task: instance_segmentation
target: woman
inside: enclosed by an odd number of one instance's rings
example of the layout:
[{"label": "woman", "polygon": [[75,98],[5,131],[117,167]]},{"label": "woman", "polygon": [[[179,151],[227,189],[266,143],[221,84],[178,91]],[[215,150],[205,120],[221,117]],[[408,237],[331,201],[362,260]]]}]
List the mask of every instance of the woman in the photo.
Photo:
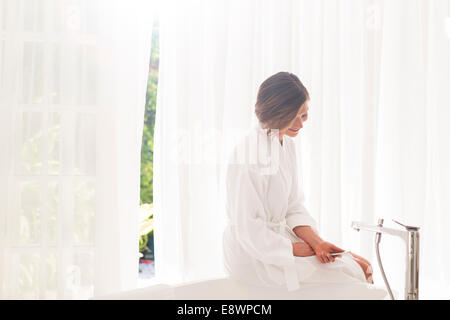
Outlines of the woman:
[{"label": "woman", "polygon": [[295,147],[293,140],[308,118],[308,108],[309,94],[296,75],[286,72],[280,72],[265,80],[259,88],[255,110],[259,123],[250,130],[232,152],[227,172],[227,183],[226,209],[229,222],[223,236],[225,266],[231,277],[239,279],[251,284],[267,286],[284,286],[290,291],[300,288],[302,284],[323,283],[342,283],[366,281],[373,284],[372,269],[369,262],[355,254],[346,252],[340,255],[331,255],[345,251],[337,246],[322,239],[318,234],[315,220],[311,217],[303,205],[304,200],[303,192],[298,184],[298,177]]}]

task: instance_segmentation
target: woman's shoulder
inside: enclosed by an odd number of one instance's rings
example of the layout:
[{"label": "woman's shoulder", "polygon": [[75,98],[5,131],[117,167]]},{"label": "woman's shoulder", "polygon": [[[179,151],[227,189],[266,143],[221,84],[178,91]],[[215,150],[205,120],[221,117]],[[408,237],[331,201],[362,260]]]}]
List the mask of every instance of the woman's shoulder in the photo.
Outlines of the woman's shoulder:
[{"label": "woman's shoulder", "polygon": [[245,131],[241,134],[235,139],[231,149],[228,153],[227,160],[228,165],[239,165],[245,168],[254,168],[258,166],[258,162],[256,160],[259,155],[260,149],[264,151],[267,147],[266,144],[267,144],[266,140],[261,131],[255,125],[249,129]]},{"label": "woman's shoulder", "polygon": [[266,159],[257,148],[253,145],[254,141],[248,136],[247,136],[234,146],[233,149],[228,158],[227,163],[228,176],[240,176],[242,175],[254,178],[255,179],[260,178],[264,178],[268,169],[268,164],[270,164],[270,159]]}]

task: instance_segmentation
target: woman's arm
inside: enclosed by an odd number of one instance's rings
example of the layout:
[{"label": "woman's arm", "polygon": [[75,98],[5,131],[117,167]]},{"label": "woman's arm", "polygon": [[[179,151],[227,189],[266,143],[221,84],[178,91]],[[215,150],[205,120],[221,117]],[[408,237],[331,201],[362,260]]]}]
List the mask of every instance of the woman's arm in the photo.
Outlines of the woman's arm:
[{"label": "woman's arm", "polygon": [[316,234],[313,230],[311,226],[296,226],[293,230],[296,235],[300,238],[306,242],[313,248],[315,247],[322,242],[323,242],[323,238],[322,240],[319,235]]},{"label": "woman's arm", "polygon": [[314,251],[308,243],[304,242],[292,242],[293,250],[293,255],[296,256],[303,257],[316,255]]},{"label": "woman's arm", "polygon": [[343,252],[344,250],[330,243],[325,241],[317,234],[313,230],[310,226],[296,226],[293,230],[296,235],[310,245],[315,253],[320,262],[325,263],[332,262],[336,259],[329,253],[338,252]]}]

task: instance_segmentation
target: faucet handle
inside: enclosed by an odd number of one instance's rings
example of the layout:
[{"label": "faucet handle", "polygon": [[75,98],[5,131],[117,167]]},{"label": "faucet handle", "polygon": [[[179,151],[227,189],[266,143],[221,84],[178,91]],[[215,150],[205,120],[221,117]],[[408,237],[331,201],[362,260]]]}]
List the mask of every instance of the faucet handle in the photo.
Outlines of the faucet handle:
[{"label": "faucet handle", "polygon": [[408,231],[416,231],[420,229],[419,227],[409,226],[403,224],[393,219],[392,220],[392,221],[402,226]]}]

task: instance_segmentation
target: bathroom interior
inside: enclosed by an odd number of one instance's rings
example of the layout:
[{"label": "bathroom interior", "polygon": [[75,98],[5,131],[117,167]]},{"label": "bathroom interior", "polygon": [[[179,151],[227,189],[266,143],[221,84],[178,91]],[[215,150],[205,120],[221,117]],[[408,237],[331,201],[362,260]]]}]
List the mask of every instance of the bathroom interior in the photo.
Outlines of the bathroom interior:
[{"label": "bathroom interior", "polygon": [[[450,126],[450,0],[25,0],[0,0],[0,223],[0,300],[450,300],[450,277],[447,272],[450,261]],[[229,153],[251,126],[257,123],[254,110],[258,88],[264,79],[282,70],[296,74],[310,93],[308,121],[294,140],[299,171],[298,180],[305,192],[305,206],[318,224],[319,235],[342,248],[361,255],[372,263],[374,284],[364,282],[307,284],[292,292],[280,287],[258,287],[230,277],[224,266],[222,235],[227,224],[225,180]]]}]

